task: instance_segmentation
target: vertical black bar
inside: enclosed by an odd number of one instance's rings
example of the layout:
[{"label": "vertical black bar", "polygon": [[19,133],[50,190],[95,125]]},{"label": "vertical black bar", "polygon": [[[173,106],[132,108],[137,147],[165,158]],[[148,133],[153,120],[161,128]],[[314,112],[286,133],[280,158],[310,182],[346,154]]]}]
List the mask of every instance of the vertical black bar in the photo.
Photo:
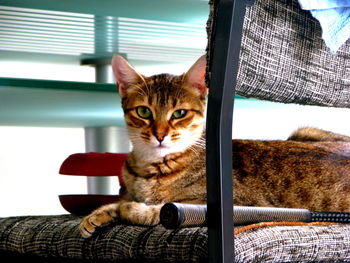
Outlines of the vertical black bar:
[{"label": "vertical black bar", "polygon": [[232,118],[235,88],[239,62],[239,55],[246,0],[218,0],[217,5],[217,14],[214,23],[212,42],[211,59],[209,67],[211,74],[209,86],[206,137],[207,161],[208,220],[209,252],[209,262],[233,262],[234,257],[233,244],[233,224],[232,220],[233,216],[232,185]]}]

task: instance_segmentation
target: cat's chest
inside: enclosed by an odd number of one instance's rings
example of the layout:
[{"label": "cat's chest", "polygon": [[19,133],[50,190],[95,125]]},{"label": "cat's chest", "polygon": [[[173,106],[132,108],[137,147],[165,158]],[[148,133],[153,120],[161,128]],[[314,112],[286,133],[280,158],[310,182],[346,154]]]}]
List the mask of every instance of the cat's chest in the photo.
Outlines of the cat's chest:
[{"label": "cat's chest", "polygon": [[200,203],[206,200],[206,181],[202,169],[196,172],[184,170],[183,171],[173,174],[165,176],[156,176],[151,178],[147,178],[130,176],[126,176],[127,190],[132,200],[149,204],[157,204],[169,202],[191,202]]},{"label": "cat's chest", "polygon": [[132,192],[134,200],[141,202],[144,202],[148,204],[162,203],[173,199],[176,192],[176,188],[174,184],[175,182],[172,183],[168,178],[159,178],[161,177],[147,178],[138,177],[134,178],[133,182],[128,189]]},{"label": "cat's chest", "polygon": [[205,189],[205,179],[204,166],[198,161],[202,160],[198,158],[195,160],[187,155],[181,155],[174,158],[167,158],[160,162],[148,163],[143,163],[139,160],[133,159],[128,160],[123,170],[123,175],[130,198],[139,202],[144,202],[148,204],[155,204],[173,201],[180,201],[197,199],[197,195],[202,196]]}]

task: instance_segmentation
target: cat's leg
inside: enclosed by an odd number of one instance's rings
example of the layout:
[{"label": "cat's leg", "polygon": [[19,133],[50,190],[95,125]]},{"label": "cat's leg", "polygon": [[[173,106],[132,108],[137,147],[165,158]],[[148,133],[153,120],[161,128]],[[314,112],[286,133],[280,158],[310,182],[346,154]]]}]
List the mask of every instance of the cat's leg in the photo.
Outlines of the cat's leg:
[{"label": "cat's leg", "polygon": [[146,205],[145,203],[141,203],[132,201],[126,201],[122,200],[122,201],[116,203],[105,205],[99,208],[94,211],[89,215],[84,218],[80,225],[80,231],[83,237],[89,237],[95,232],[98,227],[104,226],[113,222],[120,223],[127,223],[139,225],[154,225],[159,224],[159,216],[162,205]]},{"label": "cat's leg", "polygon": [[289,136],[288,140],[299,141],[307,142],[328,141],[341,141],[350,142],[350,137],[331,132],[316,128],[310,127],[304,127],[298,129]]}]

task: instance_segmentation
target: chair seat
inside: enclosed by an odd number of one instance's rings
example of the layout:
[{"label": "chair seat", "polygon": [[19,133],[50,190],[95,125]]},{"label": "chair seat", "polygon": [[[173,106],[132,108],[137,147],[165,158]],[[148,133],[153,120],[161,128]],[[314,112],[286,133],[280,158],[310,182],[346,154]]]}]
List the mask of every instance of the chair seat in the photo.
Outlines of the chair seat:
[{"label": "chair seat", "polygon": [[[49,259],[74,259],[78,261],[93,260],[132,262],[204,262],[208,259],[207,248],[207,227],[186,228],[174,230],[168,230],[159,225],[152,227],[125,225],[115,225],[104,228],[96,235],[87,239],[82,238],[77,227],[83,217],[70,215],[60,215],[58,216],[28,216],[0,218],[0,255],[10,252],[12,254],[43,257]],[[280,226],[257,228],[250,229],[235,236],[235,262],[342,262],[348,262],[350,258],[350,225],[344,224],[335,224],[324,226]]]}]

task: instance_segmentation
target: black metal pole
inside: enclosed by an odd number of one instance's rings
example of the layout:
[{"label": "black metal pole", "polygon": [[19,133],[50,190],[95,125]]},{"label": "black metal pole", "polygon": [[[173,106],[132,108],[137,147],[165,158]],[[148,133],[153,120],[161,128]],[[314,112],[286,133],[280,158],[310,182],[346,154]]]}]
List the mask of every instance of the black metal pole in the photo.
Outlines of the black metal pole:
[{"label": "black metal pole", "polygon": [[232,181],[232,117],[236,80],[238,71],[241,37],[246,4],[246,0],[219,0],[215,3],[217,6],[217,13],[212,30],[211,55],[209,68],[211,73],[209,87],[206,136],[207,136],[206,142],[207,186],[208,214],[209,262],[217,263],[222,262],[233,262],[234,258],[233,240]]}]

